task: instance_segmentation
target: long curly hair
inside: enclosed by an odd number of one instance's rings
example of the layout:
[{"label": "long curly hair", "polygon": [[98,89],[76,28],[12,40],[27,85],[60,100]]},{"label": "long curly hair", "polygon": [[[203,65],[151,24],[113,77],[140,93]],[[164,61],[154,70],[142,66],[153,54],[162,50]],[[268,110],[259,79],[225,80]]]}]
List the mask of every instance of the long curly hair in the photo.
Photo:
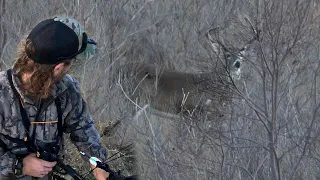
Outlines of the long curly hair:
[{"label": "long curly hair", "polygon": [[17,57],[13,66],[13,70],[15,74],[21,79],[22,79],[23,74],[27,73],[30,74],[30,79],[29,77],[25,83],[24,81],[22,87],[18,87],[23,90],[24,94],[37,98],[48,98],[51,94],[52,87],[55,82],[54,72],[53,74],[54,65],[49,65],[36,63],[28,57],[26,52],[28,52],[32,55],[35,51],[35,49],[31,41],[27,39],[21,41],[18,47],[18,52]]}]

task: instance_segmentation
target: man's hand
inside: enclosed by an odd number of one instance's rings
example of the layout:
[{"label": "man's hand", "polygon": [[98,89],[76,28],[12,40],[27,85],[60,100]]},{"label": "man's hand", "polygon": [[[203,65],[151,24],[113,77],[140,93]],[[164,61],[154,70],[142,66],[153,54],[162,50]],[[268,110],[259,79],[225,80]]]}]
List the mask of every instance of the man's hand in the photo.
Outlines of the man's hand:
[{"label": "man's hand", "polygon": [[99,168],[94,168],[96,167],[92,164],[90,164],[91,168],[95,170],[93,170],[94,177],[95,175],[96,180],[105,180],[109,177],[109,173],[104,170]]},{"label": "man's hand", "polygon": [[38,158],[37,158],[35,153],[31,153],[23,159],[23,174],[26,175],[36,177],[43,177],[53,170],[53,168],[56,164],[56,162],[50,162],[42,160]]},{"label": "man's hand", "polygon": [[109,177],[109,173],[104,170],[99,168],[95,168],[93,172],[94,176],[95,176],[96,180],[105,180]]}]

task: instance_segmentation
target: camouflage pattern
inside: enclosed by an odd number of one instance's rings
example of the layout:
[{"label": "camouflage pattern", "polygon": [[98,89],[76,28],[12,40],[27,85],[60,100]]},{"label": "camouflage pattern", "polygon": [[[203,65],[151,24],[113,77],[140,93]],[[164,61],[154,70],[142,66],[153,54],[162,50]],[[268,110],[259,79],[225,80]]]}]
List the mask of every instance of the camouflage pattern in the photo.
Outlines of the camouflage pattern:
[{"label": "camouflage pattern", "polygon": [[83,34],[84,31],[81,28],[80,23],[76,20],[72,18],[69,18],[57,16],[54,19],[54,21],[59,21],[63,23],[73,30],[76,34],[78,36],[79,44],[78,50],[80,50],[82,44]]},{"label": "camouflage pattern", "polygon": [[[65,129],[64,133],[70,133],[71,140],[76,146],[80,150],[91,156],[97,157],[105,161],[107,157],[106,149],[101,146],[99,134],[95,128],[86,103],[84,99],[82,98],[78,82],[69,75],[66,75],[61,81],[54,86],[52,93],[52,98],[49,98],[43,102],[39,117],[39,121],[46,122],[58,120],[57,108],[56,108],[54,99],[59,98],[61,102],[61,107],[63,114],[63,124]],[[0,139],[6,144],[8,149],[12,149],[16,144],[6,139],[4,135],[14,138],[18,138],[22,140],[25,134],[26,130],[24,127],[19,109],[19,99],[14,94],[10,86],[6,72],[0,72]],[[47,124],[31,124],[29,133],[30,137],[35,127],[35,144],[41,147],[45,145],[45,143],[52,143],[56,142],[58,132],[57,129],[57,123],[49,123]],[[6,152],[0,146],[0,179],[5,179],[3,177],[13,172],[14,164],[16,157],[10,152]],[[18,86],[20,83],[18,78],[13,75],[13,83],[21,97],[25,109],[29,117],[30,122],[34,122],[36,115],[39,110],[39,105],[35,104],[31,99],[22,94]]]}]

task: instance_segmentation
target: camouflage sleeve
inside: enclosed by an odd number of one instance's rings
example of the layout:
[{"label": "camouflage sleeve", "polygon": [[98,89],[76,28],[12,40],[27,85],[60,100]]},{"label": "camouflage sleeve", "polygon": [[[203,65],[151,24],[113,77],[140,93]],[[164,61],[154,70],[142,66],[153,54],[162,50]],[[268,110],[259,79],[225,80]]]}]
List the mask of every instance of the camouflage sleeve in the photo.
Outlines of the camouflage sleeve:
[{"label": "camouflage sleeve", "polygon": [[[16,161],[17,160],[15,155],[10,152],[5,152],[5,149],[1,146],[1,142],[0,144],[0,179],[3,179],[9,175],[9,173],[13,173],[14,168],[14,164]],[[0,122],[2,122],[4,121],[1,115],[0,116]],[[0,140],[2,141],[1,137]],[[1,125],[0,127],[1,129]]]},{"label": "camouflage sleeve", "polygon": [[[105,161],[107,157],[107,152],[105,148],[101,144],[100,139],[100,135],[96,129],[89,112],[89,111],[86,103],[79,92],[72,96],[77,98],[72,100],[73,108],[73,115],[67,120],[66,120],[64,124],[66,129],[64,130],[68,133],[70,133],[70,137],[71,141],[75,144],[79,151],[83,151],[90,156],[96,157]],[[79,91],[78,85],[77,88]]]},{"label": "camouflage sleeve", "polygon": [[13,173],[14,167],[14,163],[16,160],[16,156],[9,152],[6,152],[4,153],[2,148],[0,148],[0,170],[1,174],[0,175],[0,179],[5,178],[3,177],[8,177],[10,173]]}]

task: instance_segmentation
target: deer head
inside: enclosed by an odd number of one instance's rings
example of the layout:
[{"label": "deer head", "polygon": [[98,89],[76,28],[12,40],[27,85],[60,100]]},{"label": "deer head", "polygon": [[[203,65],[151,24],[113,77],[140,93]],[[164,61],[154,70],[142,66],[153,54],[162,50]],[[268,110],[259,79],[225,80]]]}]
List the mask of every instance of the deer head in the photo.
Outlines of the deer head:
[{"label": "deer head", "polygon": [[223,66],[225,71],[234,79],[240,79],[241,75],[241,70],[243,63],[243,59],[249,45],[255,40],[256,40],[256,37],[255,37],[248,41],[245,45],[240,48],[230,45],[231,43],[228,42],[224,39],[222,39],[220,34],[221,28],[213,28],[209,30],[208,30],[206,34],[206,37],[214,52],[217,56],[218,60],[220,61]]}]

